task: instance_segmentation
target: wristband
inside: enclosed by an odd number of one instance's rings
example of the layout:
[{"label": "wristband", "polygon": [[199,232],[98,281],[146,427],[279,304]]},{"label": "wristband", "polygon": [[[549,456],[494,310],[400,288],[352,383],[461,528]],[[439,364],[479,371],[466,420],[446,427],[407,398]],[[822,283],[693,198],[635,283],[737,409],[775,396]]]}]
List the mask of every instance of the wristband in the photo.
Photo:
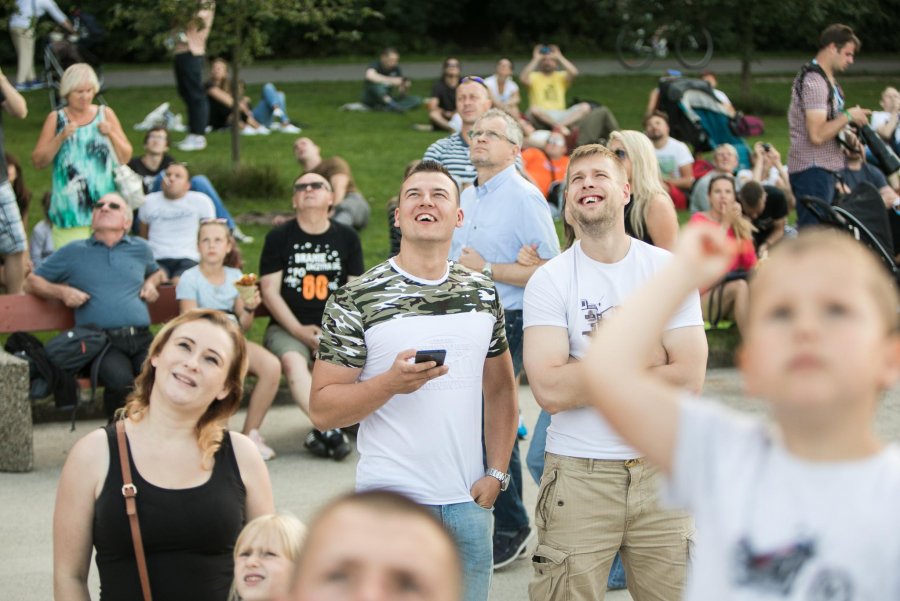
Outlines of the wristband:
[{"label": "wristband", "polygon": [[848,122],[852,123],[853,121],[853,119],[851,115],[847,109],[843,109],[842,112],[847,118],[848,120]]}]

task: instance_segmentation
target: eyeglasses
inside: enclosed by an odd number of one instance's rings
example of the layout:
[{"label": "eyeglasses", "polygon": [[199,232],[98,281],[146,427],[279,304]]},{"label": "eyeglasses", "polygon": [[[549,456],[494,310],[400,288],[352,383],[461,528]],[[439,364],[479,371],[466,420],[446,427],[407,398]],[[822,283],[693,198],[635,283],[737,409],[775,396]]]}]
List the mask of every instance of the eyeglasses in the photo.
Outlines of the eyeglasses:
[{"label": "eyeglasses", "polygon": [[517,142],[505,135],[491,130],[469,130],[469,138],[474,141],[484,136],[488,140],[492,141],[501,140],[505,140],[512,144],[517,145]]},{"label": "eyeglasses", "polygon": [[466,76],[460,79],[460,84],[471,82],[477,83],[486,89],[488,89],[484,79],[478,76]]},{"label": "eyeglasses", "polygon": [[623,149],[616,149],[612,151],[619,160],[624,160],[628,158],[628,156],[627,152]]},{"label": "eyeglasses", "polygon": [[98,202],[93,206],[93,210],[100,210],[105,207],[115,211],[121,209],[122,205],[116,202]]},{"label": "eyeglasses", "polygon": [[211,224],[209,223],[222,224],[226,224],[227,226],[228,220],[225,218],[204,218],[199,221],[200,225]]},{"label": "eyeglasses", "polygon": [[331,190],[325,182],[315,181],[317,182],[301,183],[294,184],[293,188],[295,192],[303,192],[309,189],[316,190],[324,189]]}]

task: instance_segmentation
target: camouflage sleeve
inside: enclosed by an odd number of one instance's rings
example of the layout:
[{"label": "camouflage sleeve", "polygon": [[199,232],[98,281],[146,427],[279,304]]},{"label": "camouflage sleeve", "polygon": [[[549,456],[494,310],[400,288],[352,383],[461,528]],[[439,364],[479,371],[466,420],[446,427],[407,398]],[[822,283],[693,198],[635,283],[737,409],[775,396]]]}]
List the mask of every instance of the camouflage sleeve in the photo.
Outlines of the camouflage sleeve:
[{"label": "camouflage sleeve", "polygon": [[342,287],[332,294],[327,302],[322,321],[321,337],[317,358],[335,364],[347,367],[362,369],[365,365],[367,350],[365,344],[363,323],[361,314],[346,287]]},{"label": "camouflage sleeve", "polygon": [[495,317],[495,322],[491,341],[488,350],[487,357],[491,358],[499,356],[508,350],[508,344],[505,332],[505,316],[504,311],[499,299],[499,294],[494,290],[495,295],[492,307],[492,312]]}]

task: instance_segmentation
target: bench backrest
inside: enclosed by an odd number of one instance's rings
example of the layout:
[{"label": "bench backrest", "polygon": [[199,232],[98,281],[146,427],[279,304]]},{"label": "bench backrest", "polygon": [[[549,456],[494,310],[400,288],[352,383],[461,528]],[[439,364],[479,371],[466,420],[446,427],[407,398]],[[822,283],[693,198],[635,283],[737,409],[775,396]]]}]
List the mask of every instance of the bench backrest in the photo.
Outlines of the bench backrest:
[{"label": "bench backrest", "polygon": [[[74,312],[60,301],[44,299],[30,294],[0,295],[0,335],[20,331],[32,332],[65,330],[74,326]],[[178,315],[178,304],[175,294],[175,286],[163,285],[158,288],[159,294],[157,301],[148,305],[152,324],[164,323]],[[255,313],[256,317],[269,315],[262,303]]]}]

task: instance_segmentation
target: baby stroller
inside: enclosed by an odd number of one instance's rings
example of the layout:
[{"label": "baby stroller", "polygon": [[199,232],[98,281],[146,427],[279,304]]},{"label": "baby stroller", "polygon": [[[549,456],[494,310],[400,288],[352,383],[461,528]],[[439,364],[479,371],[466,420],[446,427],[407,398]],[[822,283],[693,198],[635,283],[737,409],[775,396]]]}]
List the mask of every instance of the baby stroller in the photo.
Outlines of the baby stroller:
[{"label": "baby stroller", "polygon": [[751,168],[750,160],[751,152],[745,141],[733,132],[731,125],[731,118],[724,107],[715,96],[711,85],[703,80],[678,77],[663,77],[659,83],[658,109],[668,114],[672,137],[690,144],[696,152],[709,151],[721,144],[730,143],[737,149],[740,169]]},{"label": "baby stroller", "polygon": [[900,270],[894,260],[896,252],[889,214],[885,207],[881,196],[877,188],[868,182],[861,182],[852,192],[837,200],[835,205],[831,205],[819,198],[808,196],[799,199],[823,226],[835,228],[848,233],[871,249],[900,285]]},{"label": "baby stroller", "polygon": [[61,106],[63,99],[59,99],[59,89],[60,81],[65,70],[70,66],[77,63],[88,63],[94,70],[100,83],[100,91],[97,95],[99,101],[103,104],[102,92],[104,88],[102,68],[99,60],[93,50],[105,36],[105,32],[92,15],[76,10],[73,14],[73,23],[76,33],[67,36],[57,33],[51,35],[50,41],[46,46],[44,52],[44,75],[48,91],[51,108],[55,110]]}]

